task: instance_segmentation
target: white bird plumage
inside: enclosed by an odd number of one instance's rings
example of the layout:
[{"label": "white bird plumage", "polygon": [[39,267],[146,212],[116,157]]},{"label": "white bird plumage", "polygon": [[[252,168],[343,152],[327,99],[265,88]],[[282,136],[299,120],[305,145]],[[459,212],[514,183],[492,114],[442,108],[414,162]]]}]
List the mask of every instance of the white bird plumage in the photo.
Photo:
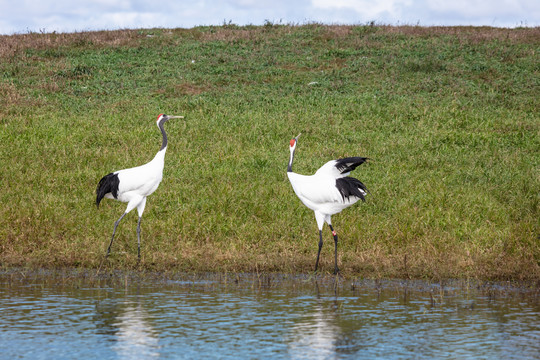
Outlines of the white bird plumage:
[{"label": "white bird plumage", "polygon": [[337,234],[334,230],[331,223],[331,216],[354,204],[359,200],[365,201],[365,196],[367,193],[367,189],[364,184],[357,179],[348,176],[351,171],[368,160],[368,158],[362,157],[351,157],[329,161],[321,167],[312,175],[303,175],[292,172],[292,167],[294,155],[299,135],[290,141],[290,158],[287,173],[290,182],[294,191],[305,206],[314,211],[317,224],[319,231],[319,244],[317,258],[315,266],[315,271],[317,271],[321,249],[323,244],[322,235],[322,229],[325,221],[328,224],[333,234],[335,246],[335,273],[339,272],[337,256],[337,245],[338,241]]},{"label": "white bird plumage", "polygon": [[137,208],[139,217],[137,227],[138,251],[138,258],[140,258],[140,225],[143,212],[145,208],[147,196],[151,195],[158,187],[163,177],[164,162],[167,145],[167,136],[164,129],[164,123],[170,119],[177,118],[183,118],[183,116],[172,116],[160,114],[157,119],[156,123],[162,134],[162,146],[153,159],[149,162],[140,166],[121,170],[105,175],[100,181],[96,190],[96,204],[99,208],[100,201],[104,198],[114,199],[123,202],[127,202],[127,206],[125,211],[119,219],[115,222],[113,232],[109,246],[106,253],[106,258],[109,254],[118,225],[125,215],[135,208]]}]

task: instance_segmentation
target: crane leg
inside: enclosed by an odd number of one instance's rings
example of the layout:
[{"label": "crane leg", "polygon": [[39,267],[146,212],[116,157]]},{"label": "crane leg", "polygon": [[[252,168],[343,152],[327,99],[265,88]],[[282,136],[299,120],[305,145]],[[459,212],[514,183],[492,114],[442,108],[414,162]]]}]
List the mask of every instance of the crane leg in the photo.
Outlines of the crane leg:
[{"label": "crane leg", "polygon": [[338,263],[337,248],[338,242],[338,238],[337,234],[334,230],[332,226],[332,225],[329,224],[329,226],[332,232],[334,238],[335,248],[335,267],[334,274],[338,274],[339,272]]},{"label": "crane leg", "polygon": [[127,212],[123,213],[121,217],[115,222],[113,232],[111,239],[111,241],[109,245],[107,250],[106,255],[105,257],[107,258],[110,252],[110,251],[114,238],[117,227],[120,222],[126,214],[126,213]]},{"label": "crane leg", "polygon": [[142,217],[140,215],[139,217],[137,226],[137,230],[138,248],[138,258],[140,261],[141,256],[140,255],[140,226]]},{"label": "crane leg", "polygon": [[322,234],[322,230],[319,230],[319,237],[318,252],[315,267],[315,272],[317,271],[319,260],[320,255],[323,244]]},{"label": "crane leg", "polygon": [[138,260],[139,262],[141,257],[140,254],[140,228],[142,216],[145,208],[146,201],[146,197],[143,197],[139,202],[137,205],[138,216],[139,216],[137,227],[138,250]]}]

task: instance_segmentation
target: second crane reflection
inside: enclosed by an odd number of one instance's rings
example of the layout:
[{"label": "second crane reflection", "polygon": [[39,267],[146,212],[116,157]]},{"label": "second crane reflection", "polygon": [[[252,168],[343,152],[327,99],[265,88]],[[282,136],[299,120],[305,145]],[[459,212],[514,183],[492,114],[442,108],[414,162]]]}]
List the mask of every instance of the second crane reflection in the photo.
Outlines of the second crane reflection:
[{"label": "second crane reflection", "polygon": [[292,327],[290,338],[288,341],[288,352],[292,359],[326,359],[334,357],[336,353],[336,345],[341,331],[339,327],[336,323],[336,314],[331,311],[325,311],[322,302],[317,302],[314,306],[311,313],[309,313]]}]

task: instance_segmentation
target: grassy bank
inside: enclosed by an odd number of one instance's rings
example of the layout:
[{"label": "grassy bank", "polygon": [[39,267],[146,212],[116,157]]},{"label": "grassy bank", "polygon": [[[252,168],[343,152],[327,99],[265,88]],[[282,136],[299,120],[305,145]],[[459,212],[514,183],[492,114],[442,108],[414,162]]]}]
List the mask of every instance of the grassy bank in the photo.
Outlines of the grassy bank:
[{"label": "grassy bank", "polygon": [[[98,210],[94,207],[96,182],[108,172],[148,162],[159,148],[161,138],[154,119],[161,112],[186,117],[166,124],[169,141],[162,186],[148,200],[142,224],[142,268],[154,271],[249,271],[310,272],[314,264],[318,235],[313,213],[299,202],[287,181],[288,141],[301,131],[294,171],[310,174],[326,161],[343,156],[368,156],[374,160],[353,173],[372,191],[367,201],[332,218],[340,237],[340,264],[345,276],[508,279],[540,279],[539,201],[540,175],[539,66],[540,28],[505,29],[460,27],[429,28],[409,26],[276,26],[270,23],[259,27],[226,25],[218,27],[0,36],[0,157],[3,189],[0,193],[0,263],[5,266],[98,268],[109,241],[114,222],[125,209],[125,204],[106,200]],[[107,267],[125,269],[137,267],[136,216],[135,210],[122,221]],[[320,269],[333,271],[333,247],[327,227]]]}]

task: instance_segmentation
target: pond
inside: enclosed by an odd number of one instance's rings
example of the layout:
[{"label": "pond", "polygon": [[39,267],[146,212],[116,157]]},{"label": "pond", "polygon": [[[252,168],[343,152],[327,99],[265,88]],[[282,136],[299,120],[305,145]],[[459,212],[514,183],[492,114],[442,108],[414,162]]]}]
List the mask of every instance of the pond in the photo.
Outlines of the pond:
[{"label": "pond", "polygon": [[263,359],[378,359],[450,359],[532,359],[540,357],[540,308],[538,290],[502,284],[483,284],[460,281],[441,283],[394,280],[347,280],[331,277],[241,274],[201,275],[178,275],[167,279],[156,276],[135,276],[128,274],[116,274],[104,277],[9,273],[3,272],[0,276],[0,356],[7,359],[81,359],[85,358],[106,359]]}]

